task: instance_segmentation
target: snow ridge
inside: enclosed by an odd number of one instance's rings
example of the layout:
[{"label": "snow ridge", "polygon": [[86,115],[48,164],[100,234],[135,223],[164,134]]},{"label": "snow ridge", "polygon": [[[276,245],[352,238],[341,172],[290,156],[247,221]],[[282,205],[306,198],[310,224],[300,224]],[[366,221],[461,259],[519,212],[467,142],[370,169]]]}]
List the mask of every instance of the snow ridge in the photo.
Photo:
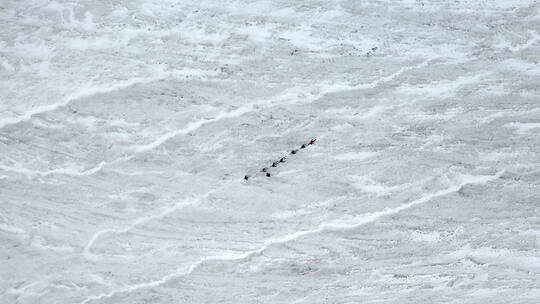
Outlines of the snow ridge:
[{"label": "snow ridge", "polygon": [[[299,87],[294,87],[285,91],[277,96],[268,100],[261,102],[254,102],[227,112],[221,112],[213,118],[195,121],[189,123],[183,128],[175,130],[162,134],[155,140],[147,144],[141,145],[135,148],[135,154],[119,158],[110,162],[103,161],[95,167],[81,171],[68,168],[61,168],[47,171],[19,170],[18,168],[2,167],[2,169],[23,174],[29,177],[40,176],[47,176],[55,174],[62,174],[74,176],[82,176],[91,175],[100,171],[105,167],[130,160],[134,158],[136,154],[150,151],[160,146],[169,140],[179,135],[188,134],[197,130],[207,124],[214,123],[224,119],[239,117],[243,115],[254,111],[265,105],[275,106],[284,105],[288,105],[300,102],[309,103],[314,101],[328,94],[359,89],[365,89],[374,88],[382,83],[391,81],[400,75],[410,70],[425,67],[435,59],[428,59],[416,65],[404,67],[400,69],[396,72],[387,76],[383,76],[372,82],[357,85],[331,84],[322,85],[318,93],[308,95],[303,100],[299,100],[299,95],[303,95],[307,90]],[[163,79],[171,75],[176,75],[180,76],[188,73],[195,73],[196,71],[189,70],[187,71],[165,72],[160,73],[156,76],[145,78],[138,77],[119,82],[111,86],[96,86],[82,89],[71,95],[63,101],[55,104],[37,107],[18,117],[5,118],[0,120],[0,129],[6,126],[30,120],[32,116],[56,110],[67,105],[73,101],[82,98],[100,94],[108,93],[138,84],[147,83]]]},{"label": "snow ridge", "polygon": [[354,229],[363,225],[374,222],[385,216],[392,215],[411,208],[428,202],[438,197],[444,196],[458,191],[464,186],[476,184],[483,185],[500,178],[504,171],[500,171],[493,175],[462,175],[459,183],[454,186],[429,194],[423,196],[408,203],[392,208],[386,208],[380,211],[371,213],[363,214],[351,218],[322,223],[316,228],[309,230],[298,231],[281,237],[271,238],[265,241],[260,248],[242,253],[225,253],[218,255],[201,258],[200,260],[186,267],[178,269],[174,272],[167,275],[158,280],[148,282],[125,286],[100,295],[91,296],[77,304],[85,304],[93,301],[112,297],[117,294],[122,293],[129,293],[141,289],[155,287],[179,277],[189,275],[194,272],[197,268],[206,263],[216,261],[240,261],[245,260],[260,254],[273,245],[285,244],[298,239],[304,236],[330,231],[344,231]]},{"label": "snow ridge", "polygon": [[20,116],[10,117],[0,119],[0,129],[5,127],[11,125],[30,120],[33,116],[53,111],[66,106],[72,102],[80,99],[96,95],[108,93],[130,87],[137,84],[144,84],[168,78],[172,76],[178,77],[195,74],[205,75],[208,74],[213,74],[197,70],[187,69],[188,70],[168,71],[158,70],[156,75],[149,77],[136,77],[129,79],[119,81],[111,85],[100,85],[94,86],[88,85],[76,91],[69,95],[61,101],[51,104],[39,106],[32,108]]},{"label": "snow ridge", "polygon": [[[312,102],[322,97],[327,94],[359,89],[364,89],[373,88],[385,82],[391,81],[400,75],[410,70],[425,67],[434,59],[428,59],[419,64],[413,66],[403,67],[396,72],[387,76],[383,76],[372,82],[358,85],[343,85],[339,84],[329,85],[323,85],[318,94],[313,94],[302,100],[298,100],[298,95],[302,95],[306,90],[296,87],[290,89],[275,97],[265,101],[256,103],[250,103],[229,112],[222,112],[213,118],[191,122],[184,128],[165,133],[154,141],[148,144],[139,146],[136,150],[139,153],[148,151],[156,148],[178,135],[187,134],[194,131],[207,124],[219,121],[223,119],[238,117],[242,115],[253,111],[259,109],[259,107],[267,105],[272,106],[291,105],[302,101],[307,103]],[[295,98],[298,101],[290,101]]]},{"label": "snow ridge", "polygon": [[163,218],[169,214],[186,206],[195,204],[209,197],[211,194],[216,192],[223,188],[223,185],[206,193],[196,197],[190,200],[185,200],[179,203],[164,208],[158,213],[146,216],[140,217],[134,221],[128,226],[122,229],[104,229],[96,232],[90,239],[83,250],[83,256],[90,260],[97,260],[99,255],[92,253],[91,248],[99,238],[103,235],[112,233],[119,234],[128,232],[138,226],[153,220]]}]

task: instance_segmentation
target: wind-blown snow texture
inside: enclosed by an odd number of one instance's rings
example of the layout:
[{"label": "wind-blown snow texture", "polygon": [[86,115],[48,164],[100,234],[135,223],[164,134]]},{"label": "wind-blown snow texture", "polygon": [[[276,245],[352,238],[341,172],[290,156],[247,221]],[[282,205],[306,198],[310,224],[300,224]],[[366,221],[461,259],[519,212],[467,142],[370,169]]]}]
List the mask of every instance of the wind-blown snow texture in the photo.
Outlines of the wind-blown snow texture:
[{"label": "wind-blown snow texture", "polygon": [[[540,296],[540,3],[534,0],[392,1],[89,1],[3,0],[0,4],[0,303],[402,303],[538,303]],[[313,137],[318,141],[270,170],[272,178],[256,172]]]}]

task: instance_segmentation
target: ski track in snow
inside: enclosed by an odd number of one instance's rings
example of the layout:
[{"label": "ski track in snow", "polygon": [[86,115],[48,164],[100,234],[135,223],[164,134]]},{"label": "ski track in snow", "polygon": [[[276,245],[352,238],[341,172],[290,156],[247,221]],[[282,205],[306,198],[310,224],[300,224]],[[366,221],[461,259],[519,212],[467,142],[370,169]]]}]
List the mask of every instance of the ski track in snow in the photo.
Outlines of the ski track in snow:
[{"label": "ski track in snow", "polygon": [[245,260],[260,254],[273,245],[285,244],[305,236],[319,233],[335,231],[345,231],[357,228],[363,225],[374,222],[383,217],[399,213],[418,205],[424,204],[438,197],[441,197],[458,191],[463,187],[469,185],[483,185],[495,180],[499,179],[504,172],[502,171],[492,175],[463,175],[459,184],[421,197],[408,203],[392,208],[387,208],[377,212],[360,215],[351,219],[339,220],[334,220],[330,222],[323,222],[315,229],[299,231],[283,236],[269,239],[263,242],[263,245],[258,249],[237,254],[224,254],[202,258],[198,261],[186,267],[184,267],[157,280],[149,282],[125,286],[103,294],[88,297],[77,304],[85,304],[94,301],[115,296],[122,293],[130,293],[140,289],[155,287],[159,286],[179,277],[189,275],[202,265],[209,262],[230,261],[240,261]]}]

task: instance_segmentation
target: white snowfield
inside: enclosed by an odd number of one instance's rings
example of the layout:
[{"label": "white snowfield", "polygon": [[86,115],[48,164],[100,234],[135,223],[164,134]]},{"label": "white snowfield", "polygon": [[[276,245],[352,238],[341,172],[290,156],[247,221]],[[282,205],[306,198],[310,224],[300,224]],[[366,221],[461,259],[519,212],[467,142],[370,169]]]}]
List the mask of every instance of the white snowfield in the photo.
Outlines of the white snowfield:
[{"label": "white snowfield", "polygon": [[[364,0],[325,1],[169,0],[1,0],[0,5],[0,304],[285,303],[371,303],[424,304],[443,303],[540,304],[540,2],[536,0]],[[268,166],[271,178],[259,171]],[[299,150],[314,137],[318,141]],[[286,161],[269,166],[286,155]]]}]

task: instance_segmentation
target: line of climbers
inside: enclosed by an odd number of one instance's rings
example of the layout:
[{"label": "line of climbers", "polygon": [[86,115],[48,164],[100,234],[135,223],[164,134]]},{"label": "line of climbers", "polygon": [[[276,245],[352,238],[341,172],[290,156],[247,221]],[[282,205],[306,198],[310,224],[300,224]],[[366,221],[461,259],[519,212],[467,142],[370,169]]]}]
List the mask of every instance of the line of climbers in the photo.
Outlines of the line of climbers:
[{"label": "line of climbers", "polygon": [[[276,167],[280,164],[278,163],[283,163],[286,161],[286,157],[282,157],[277,161],[272,162],[271,167]],[[306,144],[301,144],[300,149],[304,149],[309,145],[313,145],[316,141],[316,139],[312,139]],[[260,170],[263,174],[264,172],[267,177],[271,177],[271,174],[268,167],[265,167]],[[298,154],[296,153],[300,150],[298,149],[294,149],[290,151],[290,155]],[[245,180],[249,180],[250,176],[245,174],[244,179]]]}]

